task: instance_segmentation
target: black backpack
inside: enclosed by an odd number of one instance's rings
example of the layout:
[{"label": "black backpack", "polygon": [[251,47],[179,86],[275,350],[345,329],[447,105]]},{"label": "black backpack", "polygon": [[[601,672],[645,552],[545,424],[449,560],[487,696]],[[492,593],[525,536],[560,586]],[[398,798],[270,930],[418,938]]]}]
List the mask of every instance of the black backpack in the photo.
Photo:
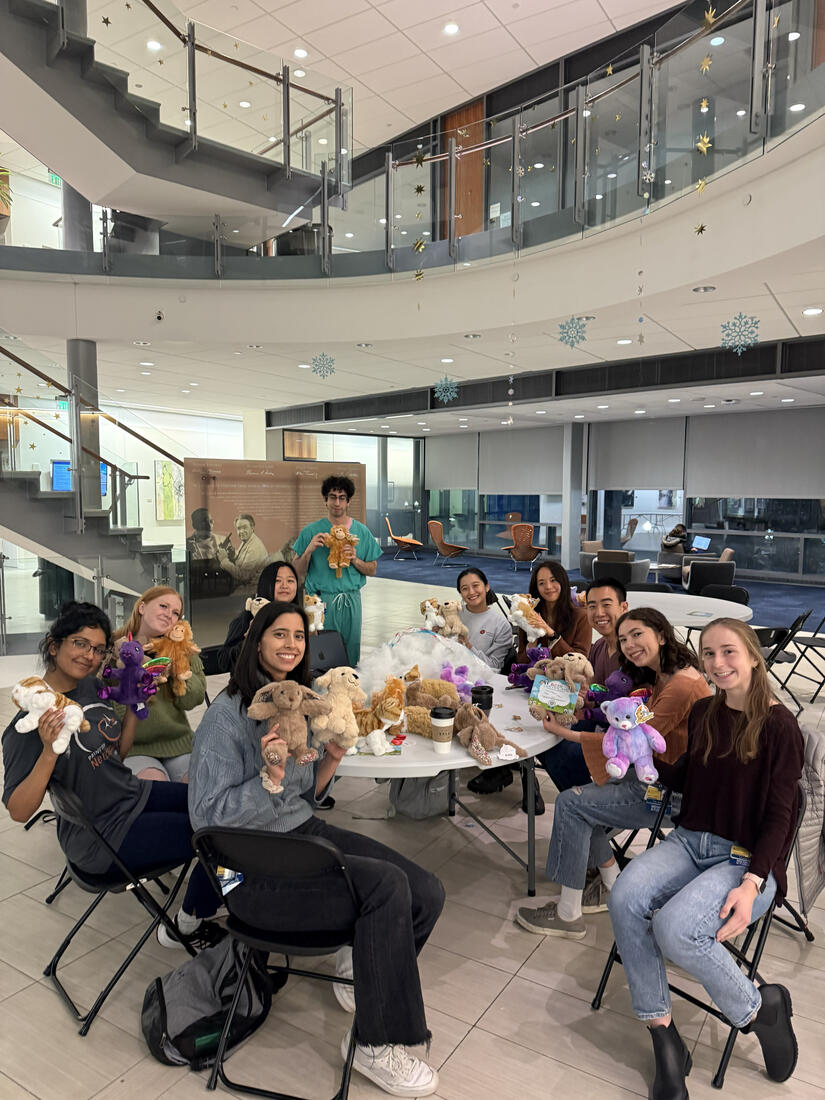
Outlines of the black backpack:
[{"label": "black backpack", "polygon": [[[170,1065],[188,1065],[195,1071],[212,1066],[220,1037],[236,988],[242,964],[238,942],[228,936],[217,944],[189,959],[178,968],[153,981],[145,992],[141,1016],[142,1031],[151,1053],[160,1062]],[[286,982],[286,975],[270,974],[266,967],[267,954],[254,950],[230,1032],[226,1052],[227,1057],[265,1021],[270,1009],[272,994]]]}]

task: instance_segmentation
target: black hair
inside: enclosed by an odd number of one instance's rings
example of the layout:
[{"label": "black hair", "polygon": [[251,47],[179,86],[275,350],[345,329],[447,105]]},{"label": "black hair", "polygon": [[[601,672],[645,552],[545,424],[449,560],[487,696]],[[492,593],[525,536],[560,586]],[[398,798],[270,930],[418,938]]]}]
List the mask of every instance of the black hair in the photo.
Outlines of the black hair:
[{"label": "black hair", "polygon": [[627,601],[627,591],[625,585],[617,579],[612,577],[604,577],[598,580],[593,580],[588,583],[585,590],[585,596],[589,595],[590,591],[594,589],[606,587],[613,589],[617,597],[619,603]]},{"label": "black hair", "polygon": [[249,522],[254,529],[255,525],[255,520],[253,516],[247,513],[240,513],[236,518],[234,522],[237,523],[238,520],[245,520]]},{"label": "black hair", "polygon": [[[638,621],[663,636],[664,640],[659,649],[660,671],[669,676],[684,668],[691,667],[699,670],[699,663],[695,654],[676,637],[673,627],[664,615],[655,608],[634,608],[623,614],[618,620],[616,626],[617,637],[620,626],[627,620]],[[655,673],[647,667],[639,668],[625,657],[619,640],[618,647],[619,662],[621,670],[630,676],[636,686],[655,682]]]},{"label": "black hair", "polygon": [[192,526],[195,532],[209,530],[209,521],[211,517],[209,509],[205,507],[200,507],[193,510],[190,517]]},{"label": "black hair", "polygon": [[561,590],[553,612],[553,626],[557,634],[564,636],[574,625],[575,616],[568,573],[560,562],[554,559],[539,559],[534,563],[531,573],[528,591],[531,596],[540,602],[537,609],[543,618],[544,602],[538,591],[538,576],[541,569],[548,568],[556,581],[559,583]]},{"label": "black hair", "polygon": [[346,493],[348,501],[352,499],[356,490],[354,482],[348,477],[340,475],[333,475],[326,478],[323,482],[321,488],[321,495],[325,500],[331,491],[340,491]]},{"label": "black hair", "polygon": [[39,644],[39,653],[45,667],[52,670],[55,666],[55,659],[49,650],[52,645],[58,646],[67,638],[78,633],[85,628],[98,628],[105,634],[105,644],[108,649],[111,645],[112,633],[110,621],[107,615],[94,604],[83,602],[69,601],[62,605],[56,618]]},{"label": "black hair", "polygon": [[298,665],[289,672],[286,677],[304,685],[309,683],[309,629],[307,616],[302,607],[290,603],[272,602],[261,609],[254,618],[248,630],[235,663],[226,691],[229,696],[239,694],[245,706],[249,706],[259,688],[270,682],[269,674],[260,665],[258,649],[262,635],[280,616],[287,614],[298,614],[302,620],[306,642],[305,652]]},{"label": "black hair", "polygon": [[485,574],[480,568],[474,567],[470,567],[465,569],[458,575],[456,583],[456,588],[459,593],[462,580],[469,575],[476,575],[488,588],[486,595],[486,604],[489,606],[496,602],[496,597]]},{"label": "black hair", "polygon": [[303,607],[303,585],[295,567],[290,562],[282,561],[275,561],[266,566],[258,578],[256,595],[271,601],[274,599],[274,587],[278,574],[282,568],[288,569],[294,576],[297,587],[294,603]]}]

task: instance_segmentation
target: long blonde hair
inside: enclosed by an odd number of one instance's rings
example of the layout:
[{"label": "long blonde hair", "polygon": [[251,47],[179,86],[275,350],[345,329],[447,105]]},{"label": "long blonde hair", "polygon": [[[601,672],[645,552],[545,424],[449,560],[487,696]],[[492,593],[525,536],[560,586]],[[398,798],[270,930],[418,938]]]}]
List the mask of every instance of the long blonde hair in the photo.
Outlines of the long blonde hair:
[{"label": "long blonde hair", "polygon": [[167,586],[154,586],[147,590],[137,599],[127,622],[113,634],[113,640],[117,640],[130,634],[134,637],[138,635],[142,622],[142,616],[138,609],[140,605],[150,602],[163,596],[176,596],[181,602],[181,617],[183,617],[183,604],[179,593],[174,588]]},{"label": "long blonde hair", "polygon": [[[725,628],[737,635],[754,664],[750,686],[743,711],[738,715],[733,728],[731,750],[742,764],[746,764],[755,759],[758,753],[760,735],[770,712],[774,697],[770,687],[767,670],[757,637],[752,628],[739,620],[725,617],[713,620],[702,629],[699,641],[699,652],[701,656],[703,639],[708,630],[718,627]],[[703,757],[703,764],[707,764],[713,744],[713,730],[717,724],[719,712],[726,701],[726,693],[718,688],[706,709],[703,727],[703,746],[701,750]]]}]

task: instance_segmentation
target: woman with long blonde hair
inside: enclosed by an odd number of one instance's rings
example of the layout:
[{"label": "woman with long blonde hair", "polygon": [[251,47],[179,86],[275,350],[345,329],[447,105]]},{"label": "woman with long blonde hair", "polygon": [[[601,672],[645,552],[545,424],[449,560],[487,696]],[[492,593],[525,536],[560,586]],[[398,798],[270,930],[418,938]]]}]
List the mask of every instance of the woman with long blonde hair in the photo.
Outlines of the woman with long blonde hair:
[{"label": "woman with long blonde hair", "polygon": [[[172,692],[170,683],[162,684],[150,701],[148,718],[137,723],[134,742],[124,762],[138,778],[153,781],[187,782],[192,744],[192,731],[186,712],[198,707],[204,700],[206,684],[202,663],[195,653],[190,658],[190,676],[186,681],[184,694],[178,696]],[[130,635],[146,647],[152,639],[166,634],[182,617],[183,601],[175,589],[167,586],[153,586],[139,597],[126,624],[114,636],[116,641]]]},{"label": "woman with long blonde hair", "polygon": [[773,697],[757,637],[751,628],[737,620],[720,617],[703,628],[698,649],[705,673],[717,690],[714,696],[696,702],[689,716],[687,752],[673,765],[657,762],[662,782],[682,794],[682,807],[666,840],[634,858],[619,876],[609,896],[609,909],[635,1012],[650,1030],[656,1066],[652,1100],[687,1100],[686,1078],[692,1059],[672,1020],[665,960],[670,960],[700,982],[733,1026],[757,1034],[769,1078],[779,1082],[789,1079],[796,1065],[797,1047],[791,1023],[791,993],[782,985],[754,985],[724,946],[765,913],[774,897],[782,899],[787,889],[785,863],[797,819],[798,787],[803,761],[803,741],[796,718]]}]

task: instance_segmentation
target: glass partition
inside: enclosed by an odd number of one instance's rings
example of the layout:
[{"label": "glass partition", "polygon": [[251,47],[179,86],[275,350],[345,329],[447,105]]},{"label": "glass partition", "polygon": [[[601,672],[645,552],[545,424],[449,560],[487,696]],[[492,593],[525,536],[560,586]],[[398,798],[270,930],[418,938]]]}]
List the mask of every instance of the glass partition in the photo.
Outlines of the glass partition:
[{"label": "glass partition", "polygon": [[684,494],[681,489],[662,489],[650,490],[629,489],[625,490],[590,490],[587,513],[592,519],[588,537],[602,540],[606,549],[624,548],[635,553],[640,559],[649,556],[655,561],[661,546],[661,539],[677,524],[683,522]]},{"label": "glass partition", "polygon": [[478,495],[475,490],[446,489],[442,490],[428,490],[428,520],[436,520],[442,523],[444,541],[465,546],[470,549],[478,549],[477,523],[478,515]]},{"label": "glass partition", "polygon": [[822,46],[825,24],[822,6],[812,0],[774,0],[769,19],[769,62],[771,75],[767,135],[769,139],[783,136],[820,113],[825,105],[825,80],[822,75],[825,56]]}]

